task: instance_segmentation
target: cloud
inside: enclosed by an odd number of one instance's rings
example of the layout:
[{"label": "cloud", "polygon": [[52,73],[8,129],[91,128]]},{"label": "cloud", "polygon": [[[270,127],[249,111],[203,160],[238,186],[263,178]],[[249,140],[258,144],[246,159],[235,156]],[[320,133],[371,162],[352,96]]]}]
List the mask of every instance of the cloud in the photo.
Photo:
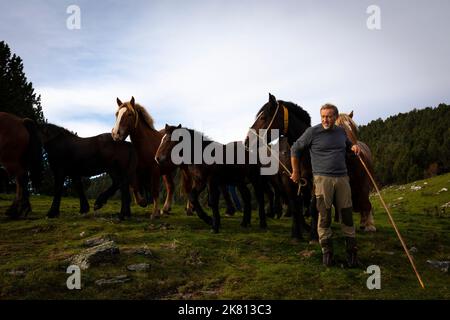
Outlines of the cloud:
[{"label": "cloud", "polygon": [[[446,57],[450,54],[450,44],[445,39],[450,24],[444,13],[450,10],[448,2],[416,7],[405,1],[405,7],[381,0],[382,31],[369,31],[366,26],[368,0],[335,4],[305,1],[224,2],[220,1],[154,2],[135,1],[126,6],[119,1],[93,2],[81,1],[82,25],[80,32],[72,32],[60,27],[65,17],[64,3],[51,2],[42,8],[21,3],[22,13],[17,37],[7,32],[9,38],[25,57],[27,72],[41,95],[46,117],[75,131],[96,134],[114,124],[115,97],[127,100],[133,95],[153,115],[157,127],[179,123],[202,131],[222,143],[243,139],[258,110],[267,100],[269,91],[281,99],[295,102],[310,112],[314,124],[319,122],[318,109],[325,102],[333,102],[343,111],[354,110],[356,119],[359,123],[420,107],[435,105],[449,99],[448,90],[450,62]],[[32,13],[34,17],[41,17],[31,31],[32,24],[23,20]]]}]

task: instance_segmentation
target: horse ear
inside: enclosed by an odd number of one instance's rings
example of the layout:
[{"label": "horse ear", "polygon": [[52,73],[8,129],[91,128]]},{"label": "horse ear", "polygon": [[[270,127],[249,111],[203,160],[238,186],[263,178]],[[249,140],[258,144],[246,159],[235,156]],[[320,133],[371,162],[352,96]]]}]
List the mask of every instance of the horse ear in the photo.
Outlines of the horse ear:
[{"label": "horse ear", "polygon": [[135,105],[135,100],[133,95],[130,101],[131,106],[134,107]]},{"label": "horse ear", "polygon": [[181,124],[180,123],[177,127],[178,129],[181,128]]},{"label": "horse ear", "polygon": [[353,118],[353,110],[352,110],[349,115],[350,118]]},{"label": "horse ear", "polygon": [[166,122],[165,127],[166,132],[167,131],[169,127],[169,126]]},{"label": "horse ear", "polygon": [[275,96],[270,93],[269,94],[269,103],[274,106],[277,105],[277,101]]},{"label": "horse ear", "polygon": [[271,103],[275,103],[276,105],[276,100],[275,96],[270,93],[269,94],[269,102]]},{"label": "horse ear", "polygon": [[119,107],[123,104],[119,98],[116,99],[116,100]]}]

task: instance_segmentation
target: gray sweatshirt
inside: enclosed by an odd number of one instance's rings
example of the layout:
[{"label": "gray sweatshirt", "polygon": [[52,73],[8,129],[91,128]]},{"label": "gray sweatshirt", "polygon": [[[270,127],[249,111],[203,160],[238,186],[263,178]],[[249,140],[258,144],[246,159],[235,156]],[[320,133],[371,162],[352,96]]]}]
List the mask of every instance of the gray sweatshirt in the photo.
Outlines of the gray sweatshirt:
[{"label": "gray sweatshirt", "polygon": [[323,128],[322,124],[318,124],[318,125],[308,128],[298,140],[291,146],[291,156],[298,156],[300,152],[309,149],[310,151],[313,174],[315,175],[334,176],[343,176],[347,175],[346,158],[346,151],[351,149],[352,143],[347,137],[344,129],[335,125],[332,129],[326,130]]}]

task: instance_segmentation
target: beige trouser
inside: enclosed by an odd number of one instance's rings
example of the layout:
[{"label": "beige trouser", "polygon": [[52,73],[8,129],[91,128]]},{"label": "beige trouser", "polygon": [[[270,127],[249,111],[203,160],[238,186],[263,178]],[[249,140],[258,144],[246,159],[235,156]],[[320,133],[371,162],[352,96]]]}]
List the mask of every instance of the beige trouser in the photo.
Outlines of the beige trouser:
[{"label": "beige trouser", "polygon": [[346,237],[355,237],[355,228],[353,224],[351,192],[348,176],[335,177],[323,176],[314,176],[315,192],[317,204],[317,209],[319,213],[318,226],[318,230],[319,240],[321,244],[332,237],[331,222],[332,222],[331,209],[333,202],[335,205],[335,209],[338,213],[341,224],[343,235]]}]

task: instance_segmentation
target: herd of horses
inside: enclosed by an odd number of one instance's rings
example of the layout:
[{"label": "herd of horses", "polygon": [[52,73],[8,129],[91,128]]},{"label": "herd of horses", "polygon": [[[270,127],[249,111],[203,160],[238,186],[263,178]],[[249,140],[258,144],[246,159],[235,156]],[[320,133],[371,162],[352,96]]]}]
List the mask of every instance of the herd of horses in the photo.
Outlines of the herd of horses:
[{"label": "herd of horses", "polygon": [[[135,102],[134,97],[128,102],[117,101],[116,120],[111,132],[84,139],[66,129],[50,123],[36,123],[29,119],[23,119],[8,113],[0,112],[0,162],[10,177],[16,177],[16,194],[12,204],[5,212],[10,218],[18,218],[29,213],[31,209],[28,186],[30,180],[34,187],[38,188],[42,178],[43,149],[54,177],[54,197],[47,215],[51,218],[59,217],[62,192],[65,179],[70,176],[80,199],[80,213],[87,213],[90,209],[81,182],[81,178],[107,173],[113,182],[110,187],[97,196],[94,206],[95,211],[100,209],[117,190],[121,190],[121,209],[118,218],[123,219],[131,216],[130,207],[133,193],[136,203],[143,207],[147,206],[149,197],[153,202],[152,219],[170,213],[175,188],[174,175],[180,170],[182,188],[187,197],[186,212],[191,216],[193,211],[217,233],[220,227],[219,198],[223,194],[228,214],[235,211],[226,187],[231,185],[237,187],[243,202],[243,218],[241,224],[245,228],[251,224],[251,203],[252,193],[247,185],[251,184],[258,206],[259,224],[262,229],[267,227],[266,217],[281,217],[284,204],[287,208],[287,215],[292,217],[292,237],[300,239],[304,232],[310,232],[311,240],[317,240],[317,212],[315,204],[313,179],[309,153],[303,153],[299,161],[300,185],[295,184],[290,178],[291,165],[290,156],[290,147],[311,124],[311,118],[305,110],[293,103],[279,100],[269,93],[269,100],[260,109],[245,141],[231,142],[237,148],[244,146],[247,158],[250,134],[266,128],[268,143],[277,138],[270,134],[270,129],[278,129],[281,134],[278,140],[279,171],[272,175],[260,175],[261,164],[248,162],[232,164],[209,163],[191,161],[186,163],[176,164],[171,160],[171,153],[176,144],[171,138],[173,131],[184,127],[167,125],[161,130],[155,129],[153,119],[144,107]],[[353,210],[361,214],[360,227],[366,231],[375,231],[372,206],[369,200],[371,185],[362,165],[354,154],[348,153],[347,164],[352,194]],[[357,139],[357,127],[352,118],[354,112],[339,115],[336,124],[343,127],[351,141],[360,145],[362,158],[372,171],[372,159],[369,147]],[[194,140],[198,136],[202,142],[202,151],[215,142],[193,129],[185,128]],[[212,217],[208,215],[198,199],[206,188],[208,192],[208,205],[212,211]],[[162,210],[158,207],[161,179],[164,183],[167,193]],[[228,148],[221,144],[224,159]],[[311,225],[307,224],[304,218],[311,215]],[[265,198],[270,202],[266,213]],[[124,140],[130,136],[131,143]]]}]

